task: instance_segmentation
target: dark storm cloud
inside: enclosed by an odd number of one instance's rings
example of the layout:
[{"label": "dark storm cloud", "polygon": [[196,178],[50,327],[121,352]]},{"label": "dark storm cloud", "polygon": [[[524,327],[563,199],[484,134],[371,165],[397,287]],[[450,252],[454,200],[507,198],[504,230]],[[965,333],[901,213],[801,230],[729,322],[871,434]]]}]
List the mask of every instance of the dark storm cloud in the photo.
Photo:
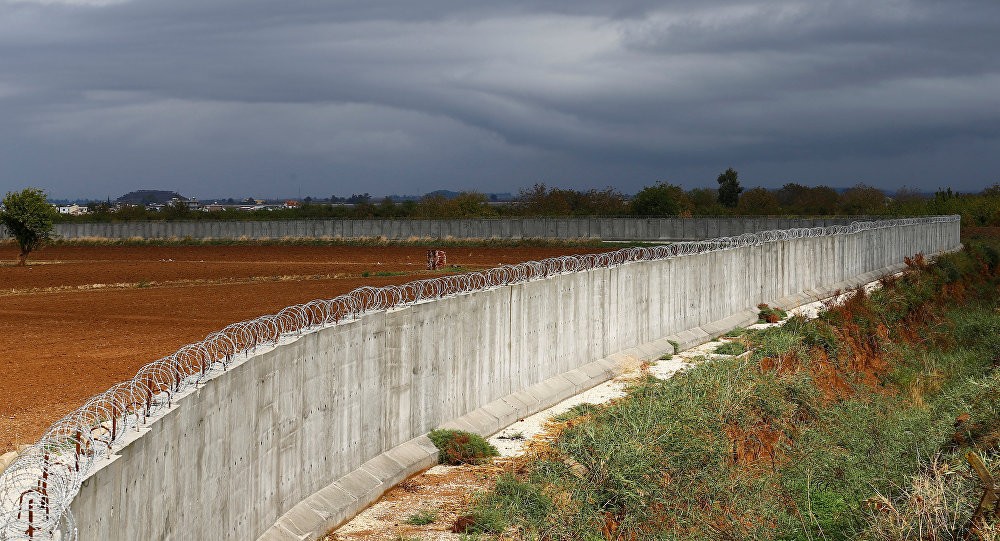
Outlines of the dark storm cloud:
[{"label": "dark storm cloud", "polygon": [[140,187],[173,188],[199,196],[256,193],[263,195],[416,192],[445,187],[505,191],[539,181],[578,187],[613,185],[629,191],[661,179],[693,185],[710,183],[719,170],[734,164],[749,183],[776,184],[790,180],[848,185],[861,181],[887,186],[976,188],[996,180],[1000,142],[999,4],[993,1],[733,1],[721,2],[474,1],[53,0],[0,1],[0,192],[31,182],[68,196],[111,196]]}]

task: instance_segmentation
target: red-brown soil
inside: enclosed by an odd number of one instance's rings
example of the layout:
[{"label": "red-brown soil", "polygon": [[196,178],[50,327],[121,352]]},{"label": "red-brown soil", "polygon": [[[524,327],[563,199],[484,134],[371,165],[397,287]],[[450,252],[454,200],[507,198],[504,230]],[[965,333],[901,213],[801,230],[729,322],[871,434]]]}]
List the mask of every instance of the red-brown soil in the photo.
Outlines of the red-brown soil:
[{"label": "red-brown soil", "polygon": [[[426,271],[425,247],[266,246],[178,246],[174,247],[64,246],[50,247],[31,255],[28,267],[14,267],[17,251],[11,243],[0,244],[0,453],[35,441],[49,425],[114,383],[131,378],[140,367],[231,323],[278,311],[286,306],[320,298],[331,298],[360,286],[401,283],[441,273]],[[583,247],[534,247],[508,248],[448,247],[448,264],[474,269],[567,254],[602,250]],[[374,276],[383,272],[406,274],[390,276]]]}]

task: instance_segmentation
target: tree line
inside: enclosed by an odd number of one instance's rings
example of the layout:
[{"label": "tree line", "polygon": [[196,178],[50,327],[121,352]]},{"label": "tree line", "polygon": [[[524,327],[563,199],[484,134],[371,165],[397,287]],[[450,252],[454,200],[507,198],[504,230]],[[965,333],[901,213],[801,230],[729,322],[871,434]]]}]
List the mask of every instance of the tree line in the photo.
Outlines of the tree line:
[{"label": "tree line", "polygon": [[395,201],[388,198],[378,201],[361,197],[348,205],[304,201],[299,207],[262,210],[227,209],[209,212],[190,209],[183,203],[168,206],[158,211],[138,206],[128,206],[117,209],[103,203],[91,205],[91,213],[83,216],[59,216],[56,221],[215,220],[267,220],[345,218],[352,219],[397,218],[435,219],[470,218],[597,216],[752,216],[775,215],[813,216],[849,215],[858,216],[913,216],[939,214],[961,214],[966,225],[1000,226],[1000,184],[995,184],[976,194],[961,194],[948,189],[928,195],[904,188],[890,194],[862,183],[841,192],[829,186],[808,186],[790,182],[777,189],[757,188],[745,189],[740,186],[736,170],[729,169],[718,177],[718,188],[696,188],[688,190],[673,184],[662,182],[644,188],[630,198],[615,188],[580,190],[552,187],[540,184],[521,190],[515,202],[497,204],[480,192],[464,192],[451,198],[436,193],[417,200]]},{"label": "tree line", "polygon": [[517,202],[497,205],[481,192],[464,192],[452,197],[432,193],[420,199],[397,202],[388,198],[373,203],[367,195],[355,197],[351,205],[305,202],[298,207],[249,211],[230,209],[208,212],[191,209],[182,201],[157,211],[140,206],[113,207],[107,203],[91,204],[91,213],[83,216],[60,215],[47,203],[45,193],[35,188],[7,193],[0,205],[0,222],[20,247],[19,264],[23,265],[30,252],[49,239],[55,222],[87,221],[96,222],[154,220],[265,220],[343,218],[354,219],[392,218],[441,219],[468,218],[600,216],[668,217],[781,215],[786,216],[911,216],[961,214],[963,226],[1000,227],[1000,182],[977,193],[958,193],[949,188],[927,195],[904,188],[891,195],[863,183],[841,192],[827,186],[806,186],[791,182],[777,189],[755,188],[744,190],[734,169],[730,168],[718,176],[718,189],[698,188],[687,190],[664,181],[646,187],[630,198],[614,188],[582,191],[538,184],[520,191]]}]

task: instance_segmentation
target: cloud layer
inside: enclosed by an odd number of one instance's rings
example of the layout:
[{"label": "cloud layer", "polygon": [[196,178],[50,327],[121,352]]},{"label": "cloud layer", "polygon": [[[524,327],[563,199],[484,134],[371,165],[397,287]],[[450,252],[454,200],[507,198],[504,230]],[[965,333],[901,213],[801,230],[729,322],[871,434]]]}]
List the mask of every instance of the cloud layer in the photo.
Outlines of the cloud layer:
[{"label": "cloud layer", "polygon": [[847,186],[861,181],[886,187],[977,189],[996,180],[1000,157],[1000,4],[992,0],[836,0],[758,0],[651,2],[544,1],[540,2],[300,0],[0,0],[0,191],[38,184],[59,197],[113,197],[136,188],[164,188],[198,196],[376,193],[416,193],[440,188],[509,191],[537,182],[576,187],[615,186],[629,192],[661,179],[690,186],[710,185],[718,172],[732,164],[749,184],[777,185],[789,181]]}]

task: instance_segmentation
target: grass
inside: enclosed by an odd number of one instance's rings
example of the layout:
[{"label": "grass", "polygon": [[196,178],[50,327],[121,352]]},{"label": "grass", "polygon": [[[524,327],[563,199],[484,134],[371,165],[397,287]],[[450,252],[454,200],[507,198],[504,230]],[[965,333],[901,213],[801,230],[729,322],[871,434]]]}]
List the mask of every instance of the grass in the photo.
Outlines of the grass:
[{"label": "grass", "polygon": [[400,276],[407,275],[407,272],[398,272],[384,271],[374,272],[366,271],[361,274],[362,277],[383,277]]},{"label": "grass", "polygon": [[747,351],[746,345],[741,341],[726,341],[715,348],[714,353],[717,354],[734,356],[739,355]]},{"label": "grass", "polygon": [[741,336],[746,333],[746,329],[742,327],[736,327],[723,335],[723,337],[728,338],[736,338]]},{"label": "grass", "polygon": [[439,463],[451,465],[468,464],[479,464],[487,461],[491,458],[498,455],[498,451],[481,436],[468,432],[444,429],[435,429],[427,435],[439,450]]},{"label": "grass", "polygon": [[[696,365],[666,381],[649,378],[638,381],[624,398],[604,406],[585,406],[562,415],[561,420],[571,419],[549,444],[539,446],[528,463],[518,463],[498,479],[497,489],[479,496],[471,509],[471,532],[494,537],[529,539],[630,539],[891,540],[962,539],[982,491],[964,463],[964,453],[973,449],[1000,473],[1000,338],[1000,267],[987,246],[971,245],[965,252],[942,257],[934,266],[916,257],[902,278],[885,280],[884,287],[868,295],[858,292],[841,307],[830,309],[814,321],[794,316],[785,325],[745,334],[751,353]],[[981,527],[980,539],[996,539],[995,517],[988,517],[993,525]]]},{"label": "grass", "polygon": [[568,421],[593,414],[601,409],[599,405],[585,402],[573,406],[565,412],[552,417],[552,420],[557,423]]},{"label": "grass", "polygon": [[438,517],[438,511],[431,509],[423,509],[407,517],[404,522],[409,525],[421,526],[430,524],[436,521]]}]

